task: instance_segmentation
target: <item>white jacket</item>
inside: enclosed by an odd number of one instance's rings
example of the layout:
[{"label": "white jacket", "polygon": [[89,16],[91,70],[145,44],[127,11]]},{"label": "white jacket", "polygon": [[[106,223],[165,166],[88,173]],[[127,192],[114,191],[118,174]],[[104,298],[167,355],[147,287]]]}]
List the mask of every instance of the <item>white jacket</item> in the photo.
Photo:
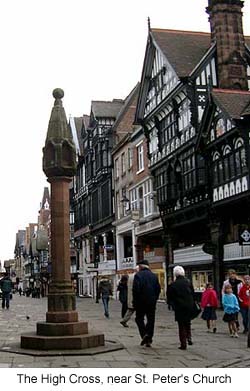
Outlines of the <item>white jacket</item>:
[{"label": "white jacket", "polygon": [[133,284],[135,273],[131,274],[129,274],[127,286],[128,290],[127,291],[127,299],[128,307],[129,309],[133,309]]}]

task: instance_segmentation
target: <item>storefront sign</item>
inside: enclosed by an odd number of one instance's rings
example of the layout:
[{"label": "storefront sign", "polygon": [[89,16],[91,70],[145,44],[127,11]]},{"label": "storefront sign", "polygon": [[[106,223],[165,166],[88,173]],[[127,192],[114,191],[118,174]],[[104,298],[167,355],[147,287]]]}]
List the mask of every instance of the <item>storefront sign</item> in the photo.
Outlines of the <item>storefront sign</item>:
[{"label": "storefront sign", "polygon": [[115,260],[111,260],[104,262],[100,262],[98,266],[98,271],[101,272],[106,271],[104,272],[110,271],[114,271],[116,268],[116,264]]},{"label": "storefront sign", "polygon": [[131,215],[131,219],[135,221],[138,221],[140,217],[140,210],[132,210]]},{"label": "storefront sign", "polygon": [[109,251],[114,249],[114,246],[112,245],[107,245],[105,246],[104,244],[103,249],[105,249]]},{"label": "storefront sign", "polygon": [[239,231],[239,244],[242,245],[250,245],[250,231],[247,227],[246,229],[240,230]]}]

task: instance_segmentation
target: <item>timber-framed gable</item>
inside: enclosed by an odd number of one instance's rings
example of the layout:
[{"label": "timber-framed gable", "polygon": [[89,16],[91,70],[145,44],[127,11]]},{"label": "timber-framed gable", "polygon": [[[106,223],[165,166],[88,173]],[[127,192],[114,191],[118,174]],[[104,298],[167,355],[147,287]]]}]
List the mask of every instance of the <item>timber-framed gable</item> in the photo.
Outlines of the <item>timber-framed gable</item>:
[{"label": "timber-framed gable", "polygon": [[[181,32],[175,33],[166,29],[167,36],[175,37],[178,43],[181,36],[185,36],[189,45],[194,36],[202,39],[203,49],[196,60],[198,65],[191,69],[189,65],[184,71],[174,54],[172,56],[175,62],[175,68],[179,70],[179,76],[175,71],[170,61],[161,50],[161,46],[166,52],[169,48],[161,41],[165,34],[164,30],[153,29],[149,33],[148,46],[146,50],[142,80],[142,87],[145,80],[146,72],[154,80],[155,75],[160,75],[163,68],[167,65],[174,75],[174,80],[166,95],[158,102],[156,93],[154,106],[151,110],[147,110],[147,98],[143,99],[145,110],[139,105],[137,112],[137,119],[143,112],[143,118],[139,118],[143,125],[148,144],[148,151],[150,168],[155,179],[154,183],[160,210],[165,219],[172,219],[172,214],[176,214],[180,209],[185,208],[200,202],[207,202],[208,196],[205,184],[205,165],[203,157],[196,153],[195,146],[201,113],[200,107],[203,111],[206,105],[208,90],[208,82],[217,85],[217,79],[215,61],[215,52],[214,45],[207,51],[209,43],[208,34],[199,33]],[[141,96],[146,96],[146,90],[153,84],[148,78],[141,92]],[[150,51],[154,44],[154,61],[150,55]],[[155,69],[158,63],[158,74]],[[160,53],[162,57],[158,54],[158,61],[156,53]],[[201,97],[205,96],[204,103]],[[191,62],[196,65],[193,58]]]},{"label": "timber-framed gable", "polygon": [[206,159],[209,166],[210,178],[209,186],[211,190],[211,206],[215,207],[224,203],[247,196],[249,192],[249,130],[243,115],[244,109],[250,104],[250,92],[246,91],[238,91],[215,89],[211,92],[210,103],[206,110],[208,118],[202,125],[200,131],[200,135],[197,146],[202,152]]},{"label": "timber-framed gable", "polygon": [[[212,267],[207,264],[205,270],[212,270],[215,287],[219,293],[223,276],[224,251],[227,260],[229,248],[237,247],[237,232],[239,225],[250,223],[249,206],[249,181],[250,163],[249,142],[250,96],[249,37],[243,36],[241,7],[245,4],[236,0],[208,0],[208,6],[206,10],[209,15],[211,33],[179,31],[150,28],[142,75],[141,88],[135,121],[142,126],[147,139],[150,172],[154,178],[154,187],[167,241],[168,267],[178,259],[178,254],[190,254],[194,251],[188,247],[193,246],[201,258],[205,256],[204,251],[211,254]],[[166,65],[175,72],[175,82],[165,96],[152,87],[158,84],[157,77],[161,76],[164,83],[162,71]],[[156,57],[156,53],[160,53],[158,72],[153,72]],[[245,207],[246,214],[240,209]],[[233,205],[229,213],[229,205]],[[161,92],[165,90],[163,84]]]}]

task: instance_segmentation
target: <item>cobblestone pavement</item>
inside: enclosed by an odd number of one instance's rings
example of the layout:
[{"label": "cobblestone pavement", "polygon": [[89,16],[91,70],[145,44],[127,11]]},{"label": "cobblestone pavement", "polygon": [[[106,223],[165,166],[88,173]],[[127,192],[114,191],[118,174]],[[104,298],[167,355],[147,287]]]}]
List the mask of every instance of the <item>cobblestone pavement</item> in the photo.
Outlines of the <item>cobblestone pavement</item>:
[{"label": "cobblestone pavement", "polygon": [[[125,328],[120,325],[120,302],[112,300],[110,304],[110,318],[106,319],[103,314],[102,303],[97,304],[93,299],[77,298],[77,308],[80,319],[89,321],[89,331],[103,331],[107,340],[117,340],[123,344],[125,349],[107,353],[103,353],[92,356],[71,356],[37,357],[0,351],[0,367],[24,367],[28,368],[39,367],[80,367],[84,367],[143,368],[149,367],[153,368],[206,367],[250,367],[250,350],[247,346],[247,337],[240,332],[238,339],[229,337],[226,324],[221,319],[222,313],[218,311],[219,318],[217,327],[218,331],[215,335],[206,332],[205,322],[197,318],[192,325],[194,345],[188,347],[187,351],[180,351],[178,341],[177,326],[174,320],[173,312],[168,310],[164,303],[158,303],[156,319],[154,342],[151,348],[141,347],[139,335],[133,318],[129,323],[129,328]],[[20,341],[20,334],[36,330],[36,322],[45,320],[45,314],[47,306],[47,298],[35,299],[23,297],[15,294],[11,303],[9,311],[0,309],[0,347]]]}]

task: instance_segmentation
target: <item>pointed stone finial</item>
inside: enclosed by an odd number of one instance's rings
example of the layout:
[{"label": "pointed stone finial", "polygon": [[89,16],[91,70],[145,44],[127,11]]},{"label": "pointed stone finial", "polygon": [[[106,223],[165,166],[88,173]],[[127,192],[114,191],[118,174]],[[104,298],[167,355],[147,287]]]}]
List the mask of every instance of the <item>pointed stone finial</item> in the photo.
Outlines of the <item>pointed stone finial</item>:
[{"label": "pointed stone finial", "polygon": [[43,169],[48,178],[58,176],[66,176],[71,177],[75,174],[76,168],[76,153],[72,135],[70,128],[67,123],[66,115],[62,103],[62,99],[64,96],[64,91],[60,88],[53,89],[53,97],[55,98],[54,107],[52,108],[45,145],[43,152]]}]

